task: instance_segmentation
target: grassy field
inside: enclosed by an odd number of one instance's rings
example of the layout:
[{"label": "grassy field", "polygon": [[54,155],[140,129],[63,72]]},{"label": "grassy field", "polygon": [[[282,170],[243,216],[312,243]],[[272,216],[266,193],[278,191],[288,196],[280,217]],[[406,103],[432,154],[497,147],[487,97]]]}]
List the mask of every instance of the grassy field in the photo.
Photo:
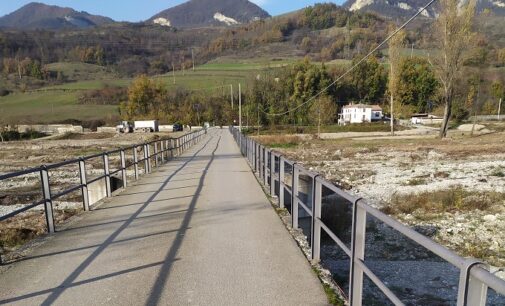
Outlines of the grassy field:
[{"label": "grassy field", "polygon": [[44,92],[23,93],[13,94],[7,97],[0,98],[0,107],[2,110],[0,113],[0,122],[9,124],[18,123],[48,123],[60,121],[67,119],[89,120],[94,119],[103,119],[107,117],[118,113],[117,106],[107,106],[81,105],[77,104],[78,92],[71,92],[50,91]]},{"label": "grassy field", "polygon": [[77,62],[59,62],[46,65],[45,68],[50,71],[61,72],[69,80],[101,79],[114,78],[116,74],[108,70],[104,67],[96,65]]},{"label": "grassy field", "polygon": [[[56,63],[47,66],[54,71],[62,71],[70,79],[74,77],[81,77],[88,80],[73,82],[55,86],[49,86],[33,91],[21,93],[15,93],[5,97],[0,97],[0,121],[7,123],[45,123],[61,121],[68,119],[86,120],[97,119],[105,119],[118,114],[117,106],[99,105],[78,105],[78,98],[84,91],[98,89],[108,86],[114,86],[127,87],[133,80],[115,78],[113,74],[97,66],[85,64],[67,63]],[[210,93],[229,89],[214,88],[225,85],[234,84],[236,89],[239,82],[246,88],[248,82],[264,69],[279,67],[293,62],[286,60],[272,61],[268,62],[264,60],[252,61],[252,60],[232,62],[215,62],[197,67],[196,71],[188,70],[184,72],[180,71],[175,73],[175,81],[172,73],[154,77],[163,82],[170,90],[181,87],[193,90],[206,90]]]}]

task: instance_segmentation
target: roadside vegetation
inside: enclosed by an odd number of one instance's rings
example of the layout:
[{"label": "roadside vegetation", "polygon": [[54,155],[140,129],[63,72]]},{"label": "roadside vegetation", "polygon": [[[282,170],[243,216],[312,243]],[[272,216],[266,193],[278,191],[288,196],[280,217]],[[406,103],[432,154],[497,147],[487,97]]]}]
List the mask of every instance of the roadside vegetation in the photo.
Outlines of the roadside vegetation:
[{"label": "roadside vegetation", "polygon": [[45,137],[49,135],[42,133],[36,131],[30,130],[26,132],[22,133],[16,132],[18,131],[6,130],[2,130],[0,127],[0,140],[1,142],[8,141],[13,141],[30,140]]},{"label": "roadside vegetation", "polygon": [[471,191],[465,188],[459,186],[447,189],[430,192],[425,192],[409,194],[394,195],[390,203],[389,203],[381,209],[386,213],[392,215],[407,214],[411,214],[416,218],[423,220],[429,220],[434,219],[441,214],[445,213],[470,212],[475,210],[486,211],[492,211],[504,205],[505,194],[496,192],[485,192]]}]

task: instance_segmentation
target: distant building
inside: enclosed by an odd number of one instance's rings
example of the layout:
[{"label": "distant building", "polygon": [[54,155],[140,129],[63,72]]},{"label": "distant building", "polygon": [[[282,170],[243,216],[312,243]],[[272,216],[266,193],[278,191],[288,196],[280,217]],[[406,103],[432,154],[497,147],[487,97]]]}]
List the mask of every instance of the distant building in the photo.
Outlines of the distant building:
[{"label": "distant building", "polygon": [[362,123],[378,121],[382,119],[383,115],[383,111],[381,107],[377,105],[354,104],[350,104],[343,107],[342,112],[339,116],[339,124],[345,125],[351,123]]}]

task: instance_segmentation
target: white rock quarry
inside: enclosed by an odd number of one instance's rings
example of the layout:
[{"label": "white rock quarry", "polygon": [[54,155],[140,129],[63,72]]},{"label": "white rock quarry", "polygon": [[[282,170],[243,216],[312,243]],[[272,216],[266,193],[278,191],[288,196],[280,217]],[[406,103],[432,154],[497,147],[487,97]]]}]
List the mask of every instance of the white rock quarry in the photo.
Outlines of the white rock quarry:
[{"label": "white rock quarry", "polygon": [[374,0],[356,0],[352,5],[349,10],[351,11],[355,11],[359,10],[364,7],[370,5],[374,3]]},{"label": "white rock quarry", "polygon": [[171,23],[168,19],[164,18],[160,18],[162,17],[158,18],[157,18],[152,21],[154,22],[152,23],[157,24],[162,26],[171,27]]},{"label": "white rock quarry", "polygon": [[412,8],[409,4],[402,2],[400,2],[396,5],[400,8],[404,10],[411,10]]},{"label": "white rock quarry", "polygon": [[493,1],[492,3],[496,6],[503,8],[505,8],[505,3],[500,1]]},{"label": "white rock quarry", "polygon": [[217,12],[214,16],[214,19],[220,22],[227,24],[228,26],[233,25],[237,25],[241,23],[232,18],[226,16],[221,13]]},{"label": "white rock quarry", "polygon": [[428,18],[432,18],[431,17],[430,13],[426,10],[419,9],[423,11],[421,11],[421,15],[422,15]]}]

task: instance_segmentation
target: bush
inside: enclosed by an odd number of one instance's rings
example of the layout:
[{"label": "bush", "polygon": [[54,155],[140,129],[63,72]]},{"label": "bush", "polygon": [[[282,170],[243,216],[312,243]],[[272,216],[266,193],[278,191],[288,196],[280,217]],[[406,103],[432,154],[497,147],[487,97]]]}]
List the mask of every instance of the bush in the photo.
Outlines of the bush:
[{"label": "bush", "polygon": [[382,209],[385,213],[392,215],[403,214],[411,214],[417,211],[423,216],[431,214],[436,214],[461,211],[465,212],[476,210],[484,211],[489,209],[494,205],[500,205],[503,201],[503,194],[495,192],[471,192],[466,190],[461,187],[454,187],[454,188],[432,192],[425,192],[417,194],[408,194],[396,195],[392,198],[391,203],[386,206]]},{"label": "bush", "polygon": [[28,140],[35,139],[48,136],[46,135],[48,134],[41,133],[37,131],[32,130],[28,130],[28,131],[24,133],[20,133],[17,131],[12,130],[8,131],[5,131],[1,132],[2,138],[6,141],[15,141]]},{"label": "bush", "polygon": [[0,97],[3,97],[9,95],[11,92],[9,90],[2,88],[0,88]]},{"label": "bush", "polygon": [[128,100],[127,92],[127,88],[117,87],[111,87],[107,86],[103,88],[98,90],[91,90],[86,92],[81,96],[79,98],[79,104],[96,105],[118,105],[122,102]]},{"label": "bush", "polygon": [[452,113],[452,117],[455,121],[456,123],[460,123],[468,119],[470,114],[469,110],[466,109],[463,105],[459,105],[458,103],[454,104],[453,103]]}]

